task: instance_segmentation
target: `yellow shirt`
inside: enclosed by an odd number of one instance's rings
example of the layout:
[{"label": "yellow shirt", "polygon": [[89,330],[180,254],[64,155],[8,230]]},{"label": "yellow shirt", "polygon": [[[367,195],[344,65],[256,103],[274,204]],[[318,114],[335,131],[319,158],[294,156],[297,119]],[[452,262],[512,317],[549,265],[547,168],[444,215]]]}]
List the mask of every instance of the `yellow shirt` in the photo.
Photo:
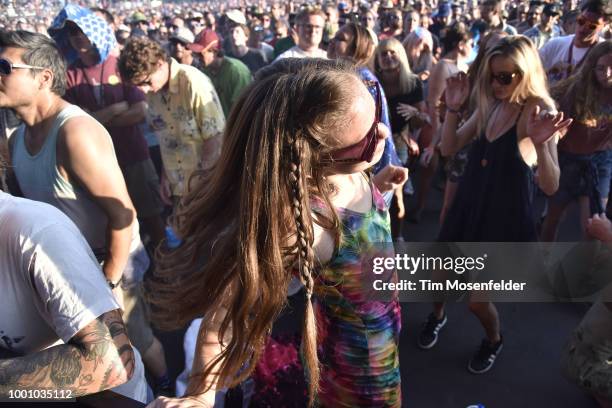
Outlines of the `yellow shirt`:
[{"label": "yellow shirt", "polygon": [[156,133],[159,139],[163,164],[170,184],[172,195],[181,196],[192,172],[202,167],[202,142],[209,138],[221,135],[225,126],[225,117],[217,94],[209,78],[195,67],[181,64],[171,58],[169,83],[167,89],[154,93],[147,93],[148,113],[147,118],[150,126]]}]

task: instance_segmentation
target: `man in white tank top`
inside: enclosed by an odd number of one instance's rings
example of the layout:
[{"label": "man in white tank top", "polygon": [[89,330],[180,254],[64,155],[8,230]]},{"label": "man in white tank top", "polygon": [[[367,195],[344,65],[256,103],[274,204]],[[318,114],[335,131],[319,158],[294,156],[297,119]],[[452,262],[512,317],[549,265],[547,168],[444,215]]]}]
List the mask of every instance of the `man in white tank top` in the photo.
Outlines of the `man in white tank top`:
[{"label": "man in white tank top", "polygon": [[[145,404],[150,398],[140,355],[130,344],[118,304],[100,272],[100,268],[88,244],[74,224],[61,212],[48,204],[14,197],[2,191],[4,187],[0,187],[0,399],[10,399],[18,402],[27,398],[65,400],[109,389]],[[0,148],[0,179],[5,179],[4,149]]]},{"label": "man in white tank top", "polygon": [[102,125],[75,105],[71,105],[62,99],[66,84],[66,65],[54,42],[40,34],[19,31],[0,33],[0,108],[12,108],[25,123],[10,139],[12,167],[19,187],[25,197],[50,204],[64,212],[77,226],[101,262],[105,280],[123,307],[123,293],[126,293],[125,316],[132,342],[142,351],[145,364],[154,368],[160,378],[164,376],[165,362],[161,345],[154,336],[142,310],[139,290],[149,259],[140,241],[134,207],[127,191],[126,184],[116,158],[111,138]]}]

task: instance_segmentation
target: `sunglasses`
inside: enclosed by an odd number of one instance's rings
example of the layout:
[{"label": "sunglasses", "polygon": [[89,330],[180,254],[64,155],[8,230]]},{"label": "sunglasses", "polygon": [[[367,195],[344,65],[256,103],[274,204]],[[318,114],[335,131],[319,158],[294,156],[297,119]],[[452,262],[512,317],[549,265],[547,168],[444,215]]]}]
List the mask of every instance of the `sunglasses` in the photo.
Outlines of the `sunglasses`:
[{"label": "sunglasses", "polygon": [[23,64],[13,63],[5,59],[0,59],[0,76],[7,76],[11,74],[14,69],[36,69],[41,70],[46,68],[43,67],[34,66]]},{"label": "sunglasses", "polygon": [[341,149],[336,150],[331,153],[331,162],[336,163],[348,163],[371,162],[375,153],[378,137],[378,126],[380,122],[382,114],[382,95],[379,83],[377,82],[370,82],[365,85],[375,92],[376,98],[376,109],[374,122],[364,138],[355,144]]},{"label": "sunglasses", "polygon": [[584,17],[582,16],[578,16],[576,19],[577,24],[581,26],[586,25],[589,30],[594,30],[598,28],[599,26],[599,24],[591,22]]},{"label": "sunglasses", "polygon": [[506,86],[511,84],[513,80],[518,74],[519,73],[513,72],[515,73],[505,72],[501,72],[497,74],[495,74],[491,73],[491,81],[495,81],[502,85]]}]

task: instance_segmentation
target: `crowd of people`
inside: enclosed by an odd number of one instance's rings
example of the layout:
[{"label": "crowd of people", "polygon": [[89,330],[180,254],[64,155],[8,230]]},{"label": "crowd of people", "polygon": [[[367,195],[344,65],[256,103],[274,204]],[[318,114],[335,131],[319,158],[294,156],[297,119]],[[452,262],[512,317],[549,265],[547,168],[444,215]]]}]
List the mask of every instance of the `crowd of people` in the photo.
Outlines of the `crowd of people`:
[{"label": "crowd of people", "polygon": [[[612,6],[606,1],[415,0],[284,2],[262,0],[253,4],[237,1],[189,2],[3,2],[0,6],[0,347],[0,396],[13,389],[63,389],[75,397],[110,389],[153,407],[222,406],[227,389],[243,388],[244,406],[400,407],[402,402],[399,362],[400,304],[397,297],[376,301],[363,286],[365,251],[376,244],[419,240],[408,227],[428,213],[432,186],[444,182],[438,242],[553,242],[570,203],[578,202],[582,239],[612,243],[611,203],[612,165]],[[571,338],[572,350],[564,360],[564,373],[603,407],[612,407],[612,369],[608,352],[612,341],[612,302],[597,301]],[[466,366],[473,375],[490,371],[503,348],[502,318],[493,304],[471,293],[468,307],[483,327],[484,340]],[[189,327],[185,340],[187,360],[182,385],[171,382],[164,348],[151,327],[173,329]],[[287,341],[278,336],[273,326],[290,296],[302,296],[305,306],[302,331]],[[418,348],[433,349],[449,318],[439,301],[420,329]],[[266,362],[274,360],[283,373],[272,373]],[[536,210],[536,197],[545,197],[544,211]],[[279,346],[293,350],[278,355]]]}]

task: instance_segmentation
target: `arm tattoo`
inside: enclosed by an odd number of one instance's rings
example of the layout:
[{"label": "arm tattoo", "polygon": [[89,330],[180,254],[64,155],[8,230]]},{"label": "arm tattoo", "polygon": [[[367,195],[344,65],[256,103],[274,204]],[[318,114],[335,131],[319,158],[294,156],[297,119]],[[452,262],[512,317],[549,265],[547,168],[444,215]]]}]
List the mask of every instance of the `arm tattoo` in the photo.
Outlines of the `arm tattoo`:
[{"label": "arm tattoo", "polygon": [[74,396],[81,396],[117,386],[127,381],[133,374],[135,362],[134,353],[127,337],[127,332],[118,309],[104,314],[79,331],[67,344],[60,345],[21,357],[0,360],[0,395],[7,393],[11,389],[52,389],[71,390]]}]

